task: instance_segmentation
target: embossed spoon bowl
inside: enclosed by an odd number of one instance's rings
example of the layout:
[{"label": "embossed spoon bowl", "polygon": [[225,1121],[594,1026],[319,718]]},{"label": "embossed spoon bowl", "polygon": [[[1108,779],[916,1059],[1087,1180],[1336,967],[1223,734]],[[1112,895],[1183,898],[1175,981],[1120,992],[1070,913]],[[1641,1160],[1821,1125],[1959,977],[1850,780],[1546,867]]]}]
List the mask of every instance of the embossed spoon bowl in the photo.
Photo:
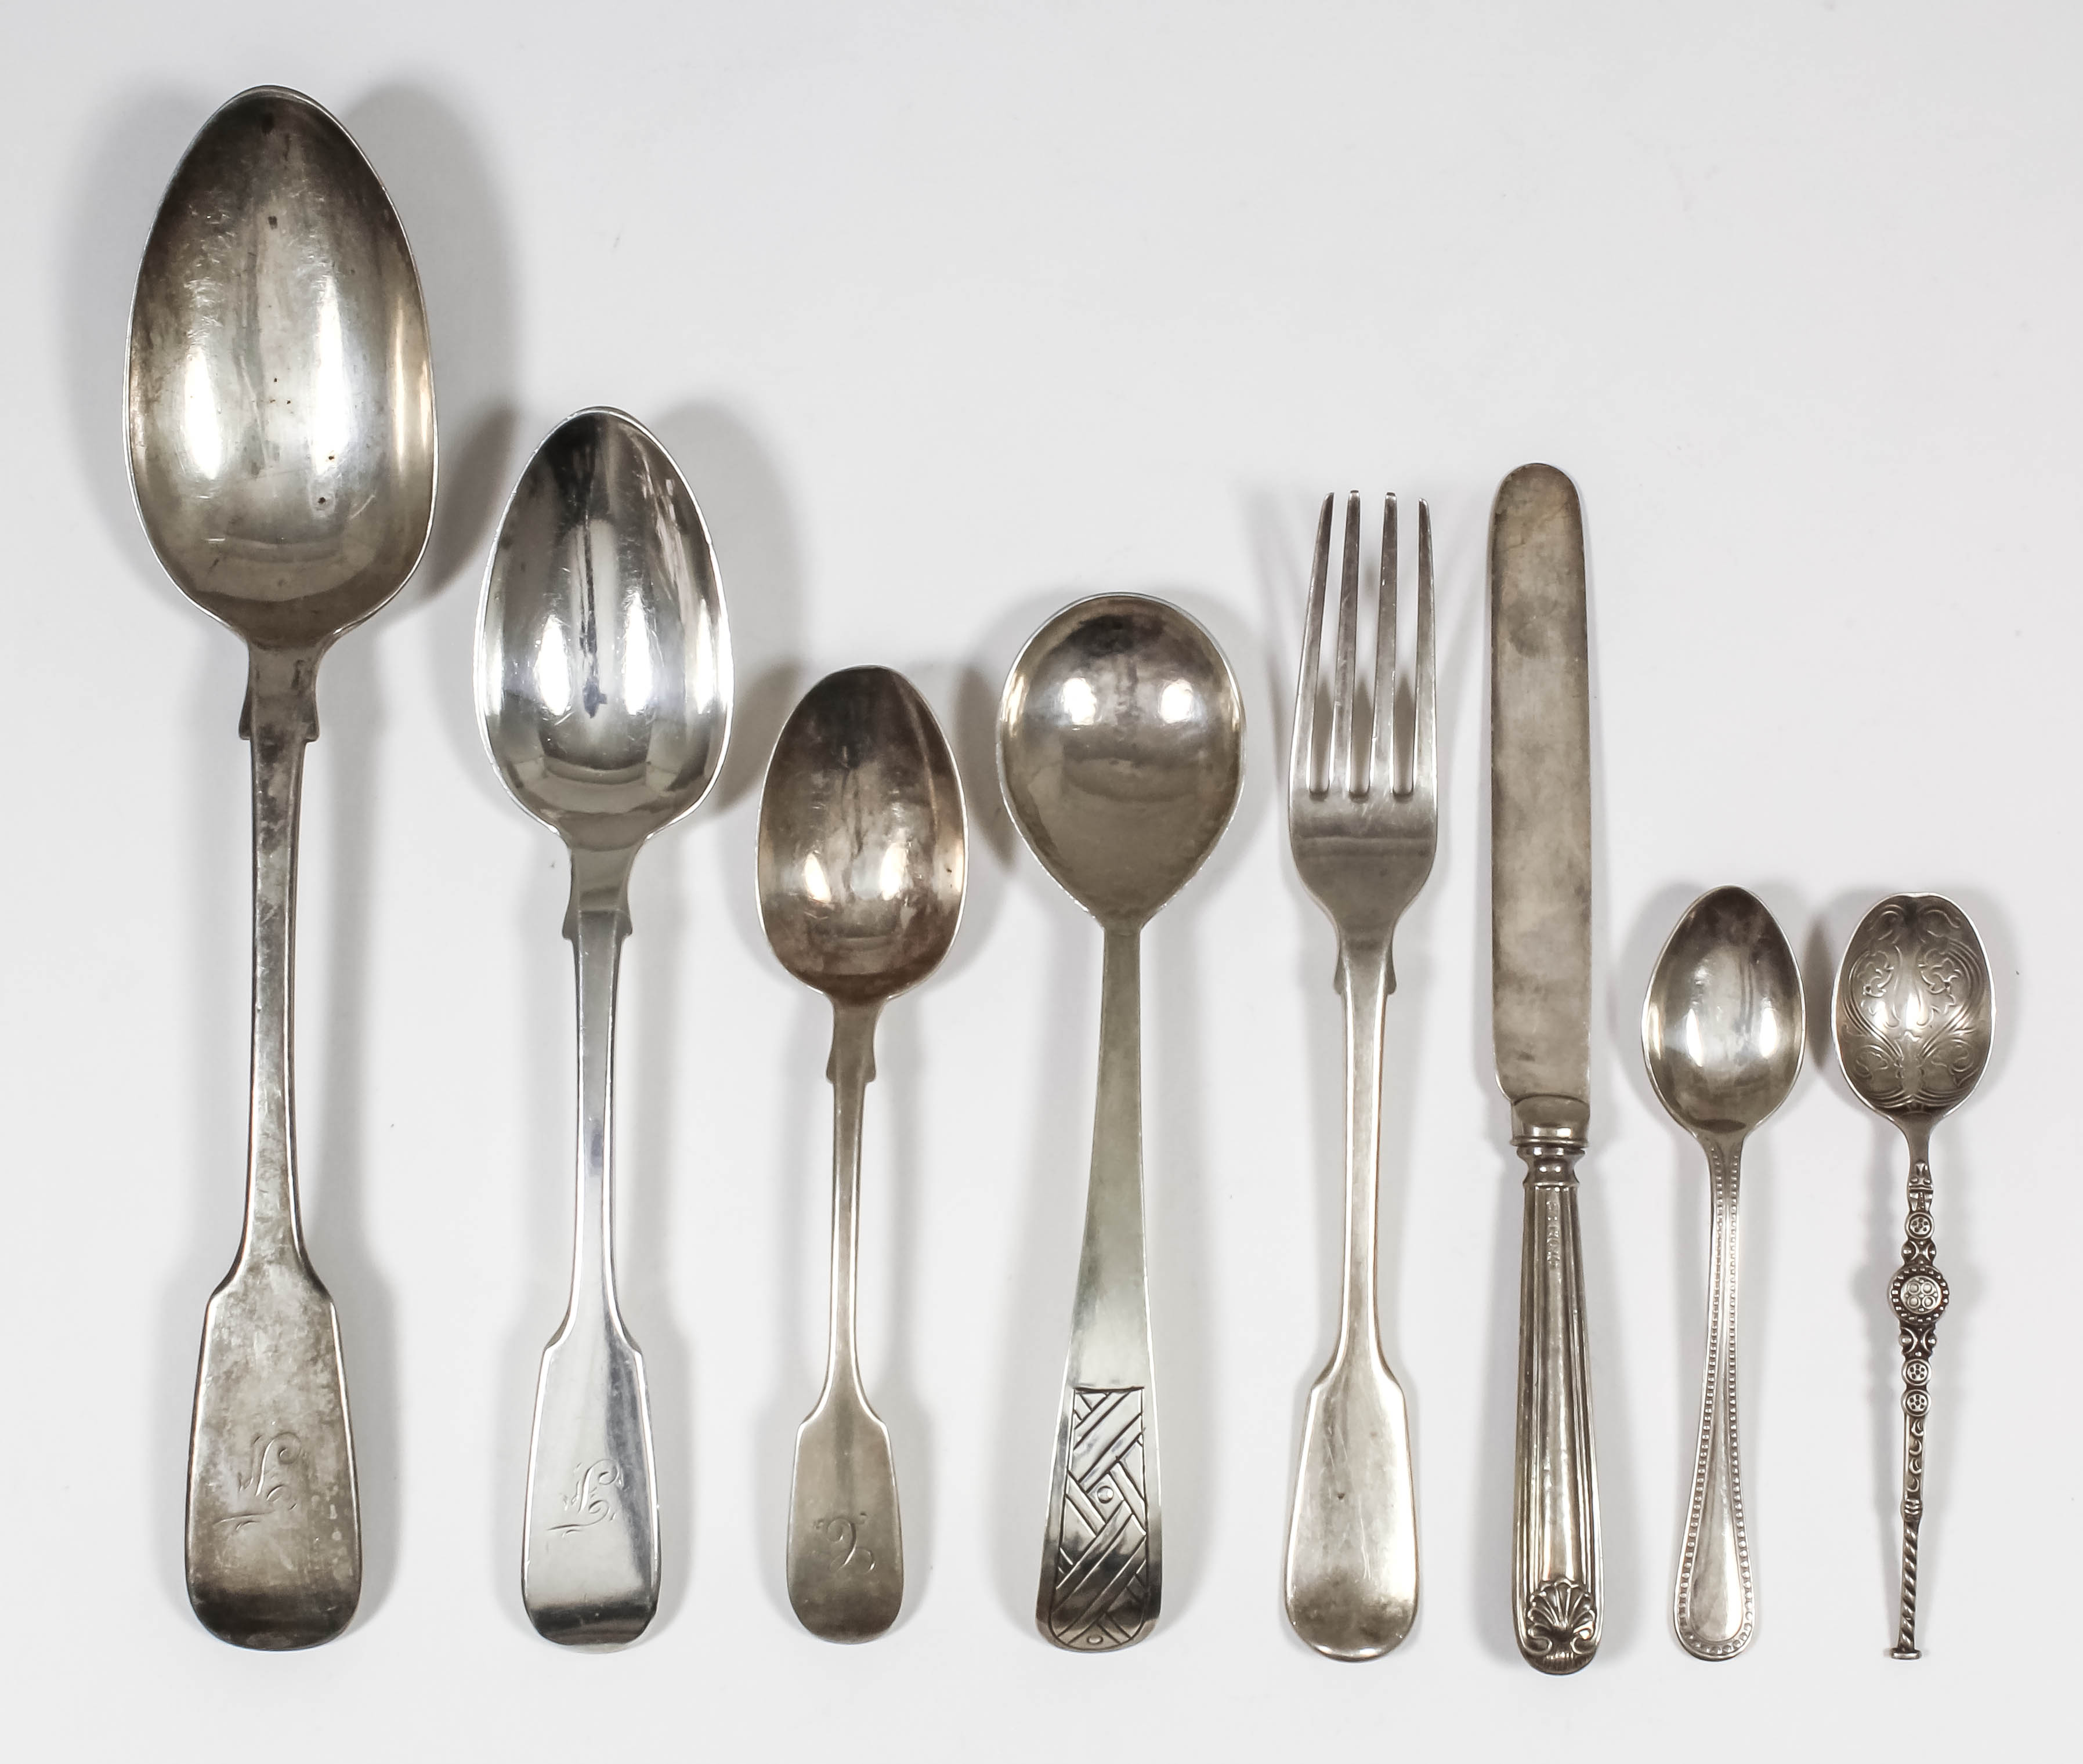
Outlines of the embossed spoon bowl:
[{"label": "embossed spoon bowl", "polygon": [[572,888],[564,933],[573,945],[577,994],[578,1090],[574,1264],[568,1310],[542,1358],[531,1442],[522,1558],[522,1602],[539,1634],[564,1645],[618,1647],[640,1635],[656,1611],[660,1569],[651,1436],[642,1360],[620,1319],[612,1261],[612,1080],[617,967],[629,925],[627,880],[644,839],[695,806],[714,782],[729,738],[733,677],[724,601],[707,531],[684,480],[663,446],[634,420],[615,410],[590,409],[569,417],[543,441],[513,491],[486,576],[477,636],[477,689],[488,754],[516,800],[562,837],[569,851]]},{"label": "embossed spoon bowl", "polygon": [[1936,1263],[1929,1142],[1934,1125],[1970,1094],[1986,1067],[1993,1032],[1993,998],[1986,956],[1970,918],[1955,902],[1936,894],[1903,894],[1886,897],[1869,911],[1853,935],[1837,977],[1832,1013],[1838,1053],[1847,1081],[1863,1103],[1897,1125],[1908,1149],[1908,1208],[1902,1263],[1889,1288],[1903,1354],[1903,1466],[1902,1567],[1895,1659],[1918,1659],[1915,1635],[1929,1378],[1936,1327],[1950,1294]]},{"label": "embossed spoon bowl", "polygon": [[306,96],[280,87],[242,92],[208,119],[174,175],[143,253],[131,315],[126,382],[129,463],[138,512],[158,558],[181,591],[247,641],[250,674],[240,731],[251,746],[254,846],[251,1095],[246,1221],[236,1261],[207,1308],[192,1431],[185,1538],[187,1591],[199,1619],[222,1640],[260,1649],[292,1649],[326,1641],[347,1626],[359,1600],[361,1558],[356,1479],[336,1310],[305,1255],[298,1201],[291,1061],[296,859],[304,749],[318,734],[315,683],[320,660],[339,635],[387,602],[416,568],[430,528],[436,480],[436,432],[427,326],[419,281],[401,226],[376,175],[340,124]]},{"label": "embossed spoon bowl", "polygon": [[856,1344],[861,1122],[866,1086],[875,1075],[873,1034],[884,1004],[927,977],[943,959],[959,924],[966,876],[963,800],[953,756],[930,708],[904,677],[883,667],[858,667],[826,677],[799,704],[777,740],[763,791],[757,842],[757,888],[763,923],[777,958],[793,977],[829,996],[834,1016],[828,1076],[834,1090],[833,1207],[828,1361],[823,1389],[796,1440],[785,1576],[792,1609],[812,1633],[842,1643],[871,1640],[893,1624],[902,1605],[903,1564],[897,1490],[888,1430],[867,1401]]},{"label": "embossed spoon bowl", "polygon": [[1060,885],[1104,928],[1100,1065],[1087,1210],[1037,1593],[1037,1623],[1047,1640],[1075,1652],[1104,1652],[1131,1644],[1147,1635],[1158,1618],[1162,1589],[1161,1506],[1147,1290],[1141,1163],[1139,936],[1143,926],[1204,863],[1232,815],[1241,783],[1243,709],[1233,675],[1213,639],[1183,611],[1152,598],[1122,595],[1082,601],[1056,615],[1031,639],[1008,673],[998,720],[998,760],[1003,797],[1022,837]]},{"label": "embossed spoon bowl", "polygon": [[1673,1627],[1683,1647],[1702,1660],[1731,1659],[1747,1645],[1755,1628],[1755,1597],[1742,1502],[1738,1445],[1738,1355],[1739,1193],[1742,1148],[1747,1136],[1781,1106],[1799,1074],[1805,1038],[1802,990],[1792,951],[1766,907],[1747,890],[1726,886],[1700,897],[1680,918],[1657,960],[1645,1002],[1641,1032],[1645,1060],[1654,1088],[1671,1117],[1698,1140],[1706,1156],[1711,1192],[1710,1293],[1699,1439],[1685,1534],[1674,1593]]}]

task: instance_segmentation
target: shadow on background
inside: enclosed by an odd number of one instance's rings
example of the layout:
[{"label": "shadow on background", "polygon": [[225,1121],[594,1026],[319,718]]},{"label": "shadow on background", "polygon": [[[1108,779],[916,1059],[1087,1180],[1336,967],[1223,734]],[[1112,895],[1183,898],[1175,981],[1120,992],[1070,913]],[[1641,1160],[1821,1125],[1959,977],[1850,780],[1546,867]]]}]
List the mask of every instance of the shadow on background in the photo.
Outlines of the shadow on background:
[{"label": "shadow on background", "polygon": [[[174,1082],[191,1102],[195,1136],[176,1162],[182,1232],[162,1256],[166,1281],[154,1295],[147,1476],[141,1478],[156,1581],[180,1623],[189,1623],[183,1561],[186,1462],[204,1305],[234,1260],[242,1219],[248,1048],[243,1030],[249,974],[243,908],[201,914],[187,931],[179,1015],[210,1029],[167,1053],[177,1067]],[[61,356],[70,427],[65,440],[102,530],[125,566],[120,594],[142,593],[200,622],[207,616],[187,604],[158,564],[134,509],[128,476],[124,414],[129,312],[142,252],[169,179],[219,95],[170,89],[132,91],[107,104],[82,132],[87,151],[69,171],[63,245]],[[181,848],[163,855],[189,901],[213,903],[245,899],[249,869],[245,846],[250,818],[247,749],[236,733],[246,676],[245,656],[228,632],[203,643],[201,668],[174,697],[180,715],[221,739],[220,763],[169,782],[180,797]]]},{"label": "shadow on background", "polygon": [[[696,399],[637,416],[660,439],[686,476],[715,549],[729,629],[735,689],[730,742],[715,786],[691,819],[716,828],[708,861],[721,867],[710,887],[683,882],[690,850],[684,829],[670,829],[659,839],[645,910],[652,970],[661,977],[712,970],[700,952],[723,918],[758,969],[800,993],[785,1049],[775,1050],[787,1103],[774,1136],[785,1183],[775,1185],[775,1243],[787,1247],[774,1283],[771,1329],[782,1381],[758,1418],[752,1442],[762,1591],[792,1627],[781,1572],[794,1433],[813,1403],[822,1367],[805,1325],[806,1260],[798,1253],[805,1222],[828,1218],[828,1161],[818,1154],[830,1120],[823,1075],[830,1014],[824,1001],[774,967],[756,909],[750,857],[754,798],[775,739],[801,689],[804,587],[796,518],[776,458],[748,420],[725,405]],[[642,1222],[627,1239],[632,1274],[663,1314],[671,1292],[668,1198],[726,1179],[729,1172],[700,1167],[701,1138],[682,1130],[723,1102],[709,1078],[691,1085],[675,1022],[686,1019],[689,1001],[663,985],[647,994],[638,1017],[644,1141],[653,1158],[644,1174]],[[669,1395],[656,1420],[662,1450],[668,1441],[683,1466],[692,1460],[694,1403],[687,1332],[678,1327],[661,1338],[656,1386]],[[678,1494],[682,1538],[694,1532],[692,1483]],[[682,1593],[668,1587],[661,1621],[677,1614]],[[691,1569],[675,1575],[682,1590],[691,1581]]]}]

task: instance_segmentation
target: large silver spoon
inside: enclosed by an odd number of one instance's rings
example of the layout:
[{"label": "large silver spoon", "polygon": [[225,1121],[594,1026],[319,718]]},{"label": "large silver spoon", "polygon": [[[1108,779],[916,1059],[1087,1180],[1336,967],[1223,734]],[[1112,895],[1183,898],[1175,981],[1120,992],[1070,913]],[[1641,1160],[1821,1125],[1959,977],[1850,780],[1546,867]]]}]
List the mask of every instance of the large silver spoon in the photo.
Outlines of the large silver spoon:
[{"label": "large silver spoon", "polygon": [[1658,959],[1644,1005],[1641,1036],[1649,1078],[1668,1113],[1698,1140],[1706,1156],[1711,1192],[1711,1257],[1706,1357],[1695,1474],[1673,1600],[1673,1625],[1680,1644],[1697,1658],[1730,1659],[1748,1644],[1755,1627],[1755,1595],[1743,1518],[1738,1448],[1738,1360],[1739,1188],[1743,1142],[1785,1099],[1801,1067],[1805,1036],[1802,990],[1793,953],[1769,911],[1747,890],[1726,886],[1700,897],[1684,914]]},{"label": "large silver spoon", "polygon": [[1971,1091],[1987,1065],[1993,1029],[1993,1000],[1988,963],[1974,926],[1958,905],[1936,894],[1901,894],[1885,898],[1868,912],[1851,939],[1836,982],[1832,1013],[1838,1053],[1847,1081],[1867,1106],[1893,1121],[1905,1137],[1909,1154],[1908,1212],[1901,1265],[1890,1285],[1889,1302],[1898,1323],[1903,1358],[1904,1432],[1902,1562],[1898,1634],[1891,1657],[1916,1660],[1916,1587],[1930,1369],[1937,1323],[1949,1301],[1949,1288],[1936,1264],[1929,1140],[1933,1126]]},{"label": "large silver spoon", "polygon": [[436,433],[427,327],[420,285],[403,230],[378,178],[340,123],[300,93],[263,87],[239,95],[206,121],[174,175],[144,251],[132,310],[127,373],[129,459],[137,507],[160,561],[181,590],[247,642],[250,677],[239,729],[251,747],[254,849],[251,1093],[245,1228],[235,1262],[206,1308],[190,1451],[185,1550],[188,1592],[200,1621],[226,1641],[268,1650],[309,1646],[336,1635],[354,1614],[361,1581],[358,1508],[336,1315],[304,1252],[297,1195],[292,1071],[295,873],[303,751],[317,734],[315,675],[332,642],[391,599],[414,570],[428,537],[436,487]]},{"label": "large silver spoon", "polygon": [[780,734],[767,771],[758,829],[757,880],[762,921],[776,956],[792,975],[830,998],[834,1020],[827,1077],[834,1089],[833,1203],[828,1363],[822,1393],[796,1438],[786,1563],[790,1602],[805,1628],[829,1640],[860,1642],[883,1633],[898,1617],[904,1590],[901,1526],[888,1430],[866,1400],[856,1344],[861,1124],[866,1084],[875,1076],[873,1035],[884,1003],[928,976],[947,952],[961,917],[965,876],[964,803],[952,754],[928,706],[903,677],[884,667],[859,667],[827,676],[801,700]]},{"label": "large silver spoon", "polygon": [[656,1613],[660,1571],[651,1437],[641,1357],[623,1328],[617,1303],[612,1256],[611,1112],[615,1010],[619,949],[629,930],[627,879],[644,839],[697,804],[715,779],[728,741],[733,677],[724,602],[707,531],[683,479],[661,444],[631,417],[608,409],[573,415],[544,440],[514,490],[487,572],[477,637],[477,689],[488,753],[516,800],[564,838],[571,858],[571,893],[564,933],[574,946],[577,1003],[578,1076],[575,1245],[570,1304],[542,1360],[531,1441],[522,1561],[522,1601],[539,1633],[563,1644],[611,1648],[636,1640]]},{"label": "large silver spoon", "polygon": [[1032,638],[1008,674],[998,719],[998,758],[1003,797],[1022,837],[1055,880],[1104,929],[1100,1061],[1088,1197],[1046,1531],[1036,1615],[1043,1635],[1063,1648],[1085,1653],[1128,1646],[1147,1634],[1158,1617],[1162,1589],[1161,1508],[1147,1301],[1141,1163],[1139,935],[1143,926],[1201,867],[1229,821],[1241,786],[1243,709],[1234,677],[1211,636],[1181,610],[1155,599],[1126,595],[1090,598],[1061,611]]}]

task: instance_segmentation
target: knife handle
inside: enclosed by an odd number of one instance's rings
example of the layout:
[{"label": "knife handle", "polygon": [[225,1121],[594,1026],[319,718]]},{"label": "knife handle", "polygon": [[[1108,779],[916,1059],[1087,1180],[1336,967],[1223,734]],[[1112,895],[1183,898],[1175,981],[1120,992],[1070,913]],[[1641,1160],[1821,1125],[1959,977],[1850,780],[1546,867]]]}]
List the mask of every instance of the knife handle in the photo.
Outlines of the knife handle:
[{"label": "knife handle", "polygon": [[1515,1494],[1515,1625],[1520,1652],[1538,1671],[1558,1675],[1577,1672],[1590,1661],[1600,1641],[1602,1592],[1596,1484],[1575,1165],[1584,1149],[1581,1143],[1551,1138],[1522,1141],[1516,1146],[1526,1164]]}]

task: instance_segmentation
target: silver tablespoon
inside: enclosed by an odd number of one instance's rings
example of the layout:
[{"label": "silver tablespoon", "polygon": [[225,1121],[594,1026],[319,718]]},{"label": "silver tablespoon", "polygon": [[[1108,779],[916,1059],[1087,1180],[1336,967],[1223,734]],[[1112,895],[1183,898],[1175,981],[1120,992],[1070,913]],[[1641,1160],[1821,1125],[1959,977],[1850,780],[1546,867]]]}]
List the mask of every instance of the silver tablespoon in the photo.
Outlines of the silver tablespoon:
[{"label": "silver tablespoon", "polygon": [[1915,1640],[1919,1540],[1923,1508],[1924,1458],[1929,1375],[1937,1323],[1949,1299],[1949,1288],[1936,1264],[1929,1140],[1934,1125],[1972,1091],[1987,1064],[1993,1033],[1993,1000],[1987,960],[1975,930],[1964,910],[1942,896],[1903,894],[1884,898],[1867,914],[1853,935],[1837,979],[1832,1013],[1838,1054],[1847,1080],[1866,1106],[1893,1121],[1905,1137],[1910,1158],[1903,1258],[1889,1289],[1903,1355],[1904,1438],[1902,1559],[1898,1631],[1892,1658],[1920,1658]]},{"label": "silver tablespoon", "polygon": [[1698,1140],[1706,1155],[1711,1190],[1710,1292],[1700,1434],[1686,1530],[1674,1592],[1673,1627],[1683,1647],[1702,1660],[1730,1659],[1748,1644],[1755,1626],[1755,1598],[1743,1516],[1739,1463],[1737,1353],[1739,1171],[1744,1140],[1784,1102],[1799,1072],[1805,1041],[1802,990],[1792,952],[1766,907],[1743,888],[1724,886],[1701,897],[1684,914],[1658,956],[1645,1001],[1641,1034],[1647,1074],[1668,1113]]},{"label": "silver tablespoon", "polygon": [[859,667],[827,676],[801,700],[780,734],[767,771],[758,827],[757,880],[761,919],[776,956],[792,975],[830,998],[834,1020],[827,1077],[834,1089],[833,1211],[827,1369],[822,1393],[796,1437],[786,1560],[788,1595],[803,1626],[826,1640],[857,1643],[882,1634],[897,1618],[902,1600],[903,1569],[898,1504],[888,1430],[866,1400],[856,1345],[861,1123],[866,1085],[875,1077],[873,1036],[883,1005],[936,968],[955,936],[965,893],[965,849],[963,800],[953,756],[929,707],[904,677],[882,667]]},{"label": "silver tablespoon", "polygon": [[245,1228],[234,1264],[206,1309],[190,1450],[185,1547],[187,1589],[198,1618],[222,1640],[256,1648],[291,1649],[326,1641],[346,1627],[358,1602],[361,1563],[357,1491],[336,1310],[305,1254],[298,1206],[292,1071],[295,869],[304,748],[318,733],[315,686],[319,663],[336,637],[387,602],[414,571],[429,530],[436,481],[436,433],[427,327],[420,285],[403,230],[377,176],[340,124],[306,96],[261,87],[237,95],[206,121],[173,176],[143,254],[131,315],[126,389],[129,468],[138,511],[161,563],[184,593],[247,640],[250,676],[240,730],[251,745],[253,794],[253,965],[250,1133]]},{"label": "silver tablespoon", "polygon": [[611,1160],[614,1020],[619,949],[629,930],[627,879],[644,838],[695,806],[715,780],[729,737],[733,677],[724,602],[708,534],[691,493],[664,447],[633,419],[610,409],[575,414],[545,439],[513,491],[485,578],[476,645],[477,691],[488,755],[516,800],[564,838],[571,858],[571,893],[564,933],[574,946],[577,1000],[578,1081],[575,1246],[570,1305],[542,1361],[530,1449],[522,1561],[522,1602],[539,1633],[570,1646],[617,1647],[640,1635],[656,1611],[660,1571],[651,1439],[642,1361],[619,1317],[613,1271]]},{"label": "silver tablespoon", "polygon": [[1147,1635],[1159,1615],[1162,1580],[1161,1506],[1147,1302],[1141,1162],[1139,935],[1143,926],[1202,866],[1232,817],[1241,783],[1244,713],[1234,677],[1211,636],[1183,611],[1155,599],[1121,594],[1084,600],[1058,614],[1032,638],[1009,673],[998,717],[998,758],[1003,795],[1022,837],[1056,880],[1104,930],[1098,1087],[1088,1204],[1046,1523],[1036,1616],[1043,1635],[1063,1648],[1088,1653],[1127,1646]]}]

